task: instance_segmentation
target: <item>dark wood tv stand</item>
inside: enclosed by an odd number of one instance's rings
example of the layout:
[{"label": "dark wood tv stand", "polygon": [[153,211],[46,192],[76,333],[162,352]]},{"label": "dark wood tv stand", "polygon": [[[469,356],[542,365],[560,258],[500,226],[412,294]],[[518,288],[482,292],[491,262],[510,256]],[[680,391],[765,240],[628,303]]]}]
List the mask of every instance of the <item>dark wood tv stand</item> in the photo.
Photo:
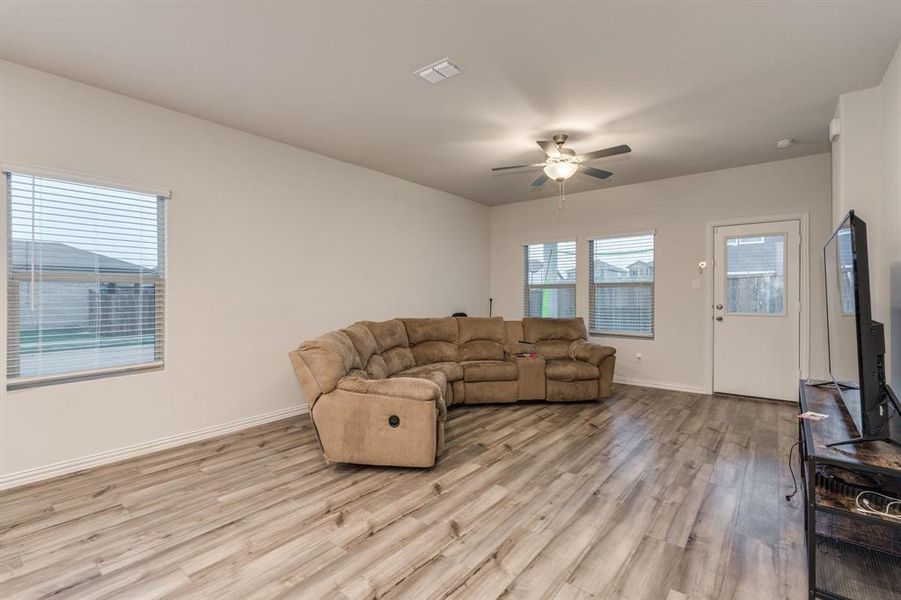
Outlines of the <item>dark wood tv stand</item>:
[{"label": "dark wood tv stand", "polygon": [[[822,421],[799,420],[802,488],[804,505],[809,598],[872,600],[901,599],[901,521],[863,513],[856,509],[855,494],[827,489],[826,485],[816,486],[816,474],[831,466],[868,477],[876,476],[884,481],[901,481],[901,446],[882,442],[866,442],[829,448],[830,443],[856,437],[857,431],[840,394],[834,387],[809,385],[802,381],[800,387],[800,413],[811,411],[830,415]],[[851,402],[854,394],[846,394]]]}]

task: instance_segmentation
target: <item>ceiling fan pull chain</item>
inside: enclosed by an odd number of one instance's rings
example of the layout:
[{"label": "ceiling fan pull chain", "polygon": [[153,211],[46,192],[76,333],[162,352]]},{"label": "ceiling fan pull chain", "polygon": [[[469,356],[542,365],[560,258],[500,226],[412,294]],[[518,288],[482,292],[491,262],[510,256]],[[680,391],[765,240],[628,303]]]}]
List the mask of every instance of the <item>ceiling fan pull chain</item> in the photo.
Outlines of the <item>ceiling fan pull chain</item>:
[{"label": "ceiling fan pull chain", "polygon": [[559,190],[560,194],[558,204],[558,211],[562,211],[565,207],[565,179],[559,181]]}]

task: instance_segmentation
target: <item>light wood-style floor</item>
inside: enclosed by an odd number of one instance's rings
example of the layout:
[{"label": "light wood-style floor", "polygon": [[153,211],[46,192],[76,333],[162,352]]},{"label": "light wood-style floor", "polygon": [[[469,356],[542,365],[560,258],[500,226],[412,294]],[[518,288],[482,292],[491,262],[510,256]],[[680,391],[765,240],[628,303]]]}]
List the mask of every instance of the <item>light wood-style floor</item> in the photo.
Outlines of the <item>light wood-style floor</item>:
[{"label": "light wood-style floor", "polygon": [[323,464],[307,415],[0,494],[0,595],[4,598],[395,598],[718,599],[806,598],[802,513],[798,497],[788,504],[783,497],[791,488],[786,455],[796,436],[796,409],[788,404],[618,386],[616,397],[603,403],[464,407],[449,412],[446,454],[431,471]]}]

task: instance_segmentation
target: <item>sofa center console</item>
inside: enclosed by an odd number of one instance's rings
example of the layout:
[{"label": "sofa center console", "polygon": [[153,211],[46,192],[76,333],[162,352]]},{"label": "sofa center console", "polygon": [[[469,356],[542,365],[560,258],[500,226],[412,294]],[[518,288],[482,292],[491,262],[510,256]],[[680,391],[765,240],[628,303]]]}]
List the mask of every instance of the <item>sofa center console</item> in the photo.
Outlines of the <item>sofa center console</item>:
[{"label": "sofa center console", "polygon": [[516,363],[519,375],[518,400],[524,401],[531,400],[541,400],[546,398],[546,382],[545,373],[546,361],[538,355],[534,356],[526,355],[524,356],[515,356],[511,359]]}]

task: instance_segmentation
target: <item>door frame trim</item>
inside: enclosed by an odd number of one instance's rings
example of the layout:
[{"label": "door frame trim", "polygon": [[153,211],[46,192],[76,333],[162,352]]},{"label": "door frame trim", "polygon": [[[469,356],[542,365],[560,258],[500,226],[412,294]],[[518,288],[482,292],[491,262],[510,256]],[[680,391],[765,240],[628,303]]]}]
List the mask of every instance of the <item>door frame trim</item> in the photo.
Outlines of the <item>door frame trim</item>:
[{"label": "door frame trim", "polygon": [[800,303],[799,328],[799,357],[800,377],[806,379],[809,375],[810,354],[809,350],[810,310],[810,266],[809,243],[809,212],[724,219],[706,222],[706,259],[708,266],[705,270],[704,279],[706,284],[705,305],[706,322],[705,367],[705,389],[708,394],[712,394],[714,387],[714,354],[713,350],[714,340],[713,318],[714,284],[715,228],[724,226],[761,224],[782,221],[798,221],[801,240],[799,251],[799,293]]}]

